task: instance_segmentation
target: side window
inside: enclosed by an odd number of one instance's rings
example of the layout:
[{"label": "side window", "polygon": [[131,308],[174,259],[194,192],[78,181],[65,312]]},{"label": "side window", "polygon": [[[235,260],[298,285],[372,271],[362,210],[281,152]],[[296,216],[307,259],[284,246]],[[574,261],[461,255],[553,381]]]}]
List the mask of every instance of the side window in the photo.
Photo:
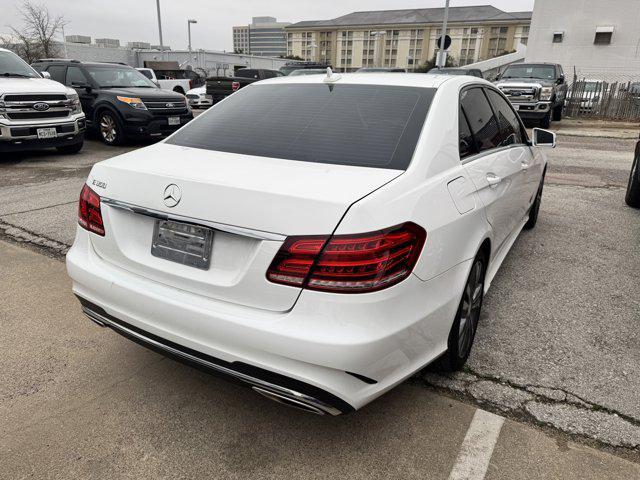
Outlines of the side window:
[{"label": "side window", "polygon": [[65,80],[66,69],[67,67],[63,65],[51,65],[45,70],[50,74],[52,79],[59,82],[64,84]]},{"label": "side window", "polygon": [[70,66],[67,68],[66,79],[65,85],[69,86],[80,85],[85,85],[89,82],[80,68],[75,66]]},{"label": "side window", "polygon": [[463,109],[467,117],[471,131],[475,139],[480,152],[498,147],[501,142],[501,138],[499,126],[487,99],[481,88],[472,88],[462,92],[460,100]]},{"label": "side window", "polygon": [[459,111],[459,151],[461,160],[478,152],[473,136],[470,129],[464,112],[461,105]]},{"label": "side window", "polygon": [[491,89],[485,89],[486,92],[493,106],[499,125],[502,138],[501,146],[505,146],[524,143],[520,124],[516,113],[504,98],[498,93]]}]

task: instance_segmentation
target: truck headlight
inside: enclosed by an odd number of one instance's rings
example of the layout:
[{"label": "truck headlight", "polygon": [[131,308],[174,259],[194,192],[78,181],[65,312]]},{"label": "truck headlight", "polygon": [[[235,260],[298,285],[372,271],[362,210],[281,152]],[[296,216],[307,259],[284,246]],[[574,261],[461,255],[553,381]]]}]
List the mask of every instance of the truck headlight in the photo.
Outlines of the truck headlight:
[{"label": "truck headlight", "polygon": [[553,92],[553,88],[551,87],[543,87],[541,90],[540,96],[540,100],[544,101],[548,101],[551,99]]},{"label": "truck headlight", "polygon": [[72,93],[67,95],[69,100],[71,101],[72,110],[72,114],[77,114],[82,113],[82,107],[77,93]]},{"label": "truck headlight", "polygon": [[117,100],[118,100],[129,105],[130,106],[135,109],[142,110],[147,110],[146,106],[144,104],[140,98],[135,97],[131,97],[117,96]]}]

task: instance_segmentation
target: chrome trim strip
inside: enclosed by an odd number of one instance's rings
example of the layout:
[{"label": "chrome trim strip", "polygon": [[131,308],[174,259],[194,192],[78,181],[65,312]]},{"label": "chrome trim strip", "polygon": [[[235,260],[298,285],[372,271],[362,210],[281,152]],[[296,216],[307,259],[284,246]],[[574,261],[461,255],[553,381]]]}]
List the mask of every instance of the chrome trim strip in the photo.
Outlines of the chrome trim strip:
[{"label": "chrome trim strip", "polygon": [[251,385],[261,394],[271,394],[271,399],[278,396],[285,399],[294,404],[304,405],[307,410],[315,413],[324,414],[326,413],[335,416],[340,415],[342,412],[336,408],[312,397],[290,389],[267,382],[250,376],[207,361],[163,344],[131,330],[109,319],[83,305],[82,311],[88,318],[99,325],[108,327],[136,338],[145,343],[167,352],[171,354],[201,365],[205,367],[236,378]]},{"label": "chrome trim strip", "polygon": [[139,206],[116,200],[106,197],[102,197],[100,202],[114,208],[155,218],[163,220],[173,220],[205,226],[220,231],[236,235],[263,240],[278,241],[284,241],[287,236],[279,234],[218,223],[205,220],[160,211]]}]

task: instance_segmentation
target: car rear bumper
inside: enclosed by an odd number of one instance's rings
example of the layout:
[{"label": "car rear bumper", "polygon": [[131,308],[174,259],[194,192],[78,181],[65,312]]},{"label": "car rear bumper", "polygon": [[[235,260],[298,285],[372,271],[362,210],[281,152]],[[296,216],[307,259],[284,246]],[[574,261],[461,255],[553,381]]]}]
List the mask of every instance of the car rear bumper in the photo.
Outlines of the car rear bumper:
[{"label": "car rear bumper", "polygon": [[91,234],[78,227],[76,241],[67,256],[67,270],[73,281],[73,291],[82,300],[84,310],[92,319],[142,343],[199,366],[226,374],[249,384],[264,395],[301,401],[309,410],[318,409],[323,413],[337,414],[360,408],[439,356],[446,350],[447,338],[471,262],[464,262],[432,280],[424,282],[413,275],[394,287],[370,294],[342,295],[303,290],[294,308],[285,312],[272,312],[210,299],[149,280],[105,262],[94,251],[89,238]]}]

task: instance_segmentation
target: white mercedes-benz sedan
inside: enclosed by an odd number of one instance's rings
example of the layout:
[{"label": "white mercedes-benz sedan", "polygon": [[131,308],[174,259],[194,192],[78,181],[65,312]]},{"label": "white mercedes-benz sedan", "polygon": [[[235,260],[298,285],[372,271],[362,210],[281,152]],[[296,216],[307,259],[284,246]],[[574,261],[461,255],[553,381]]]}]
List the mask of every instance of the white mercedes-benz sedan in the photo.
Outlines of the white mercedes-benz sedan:
[{"label": "white mercedes-benz sedan", "polygon": [[413,74],[328,74],[324,76],[283,77],[255,83],[228,97],[162,142],[95,164],[80,194],[77,235],[66,264],[84,313],[94,322],[174,358],[239,379],[264,396],[314,413],[336,415],[360,408],[436,359],[444,369],[460,369],[470,354],[486,290],[521,230],[535,226],[541,201],[547,159],[537,146],[555,146],[555,134],[536,128],[531,142],[518,116],[502,93],[488,82],[475,77]]}]

